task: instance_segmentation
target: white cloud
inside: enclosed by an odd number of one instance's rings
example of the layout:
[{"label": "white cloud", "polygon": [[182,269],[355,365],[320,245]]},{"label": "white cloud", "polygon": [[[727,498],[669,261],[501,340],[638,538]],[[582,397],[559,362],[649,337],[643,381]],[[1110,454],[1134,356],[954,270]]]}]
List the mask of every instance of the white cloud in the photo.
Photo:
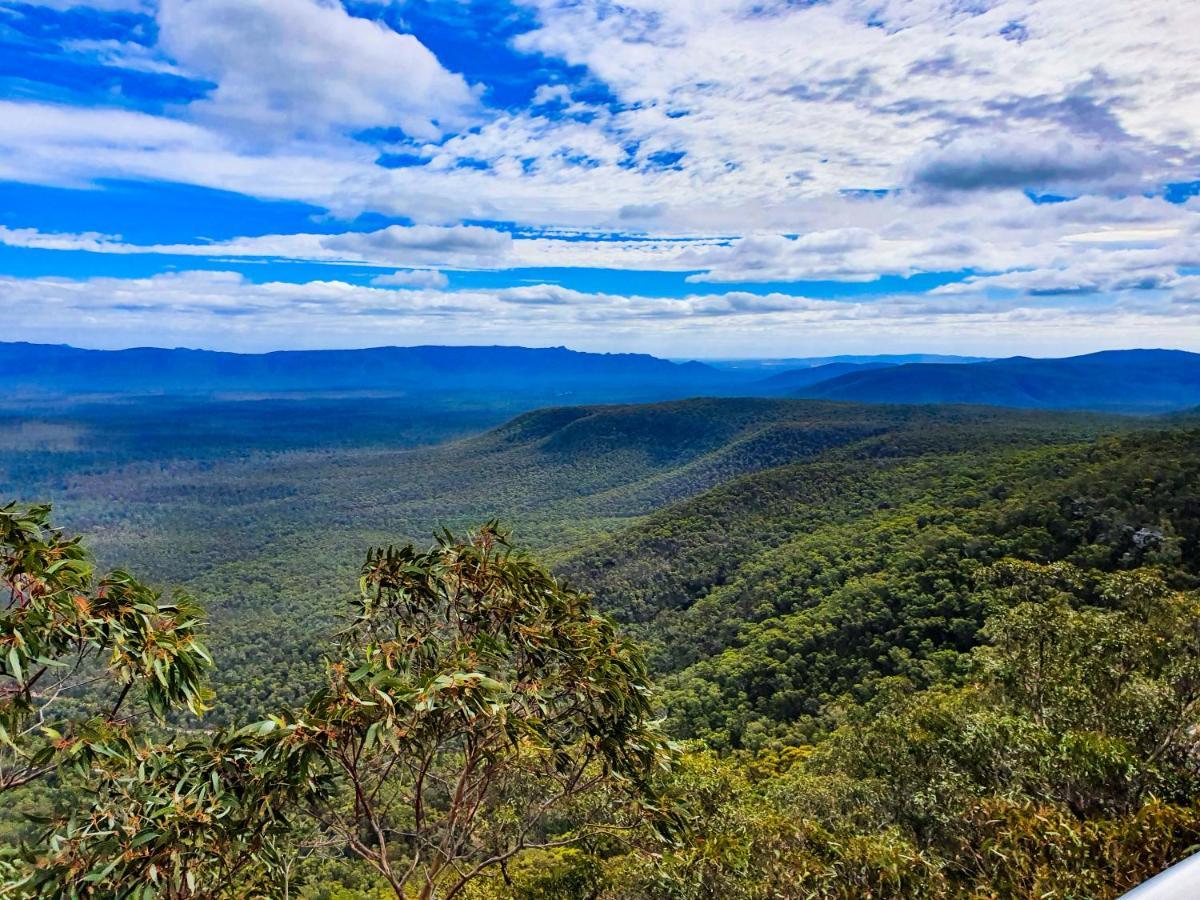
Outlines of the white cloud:
[{"label": "white cloud", "polygon": [[[794,236],[759,232],[735,238],[670,235],[657,238],[617,239],[577,232],[513,233],[479,226],[393,226],[368,233],[263,235],[210,243],[135,245],[101,234],[56,234],[0,227],[0,243],[12,246],[122,254],[147,253],[225,258],[274,258],[324,262],[349,262],[385,268],[509,269],[547,267],[686,272],[691,282],[869,281],[880,276],[967,270],[983,274],[940,289],[944,293],[972,291],[984,286],[1015,288],[1028,271],[1083,273],[1044,277],[1100,284],[1113,289],[1132,289],[1149,281],[1158,283],[1200,264],[1197,217],[1192,209],[1153,198],[1087,198],[1063,203],[1034,205],[1021,195],[989,195],[966,203],[923,205],[899,196],[852,206],[841,227],[817,228]],[[1006,284],[993,278],[1004,272],[1018,273],[1018,279]]]},{"label": "white cloud", "polygon": [[1079,244],[1110,245],[1138,245],[1155,244],[1182,237],[1182,229],[1178,227],[1159,227],[1130,228],[1110,227],[1102,230],[1067,234],[1062,237],[1063,242]]},{"label": "white cloud", "polygon": [[397,33],[381,23],[349,15],[340,3],[327,0],[159,0],[159,47],[186,69],[218,85],[208,98],[191,103],[186,113],[202,120],[217,120],[261,142],[275,143],[295,135],[320,139],[330,132],[378,126],[398,126],[417,139],[436,139],[446,131],[464,127],[476,106],[476,93],[461,76],[447,70],[414,35]]},{"label": "white cloud", "polygon": [[177,119],[126,110],[100,107],[82,108],[56,104],[0,101],[0,179],[40,184],[87,186],[102,178],[157,180],[193,184],[274,199],[307,199],[332,204],[331,189],[369,171],[372,154],[364,148],[296,145],[269,155],[238,151],[221,131]]},{"label": "white cloud", "polygon": [[448,279],[446,275],[438,270],[426,269],[413,269],[409,270],[398,270],[392,273],[371,278],[371,285],[378,287],[421,288],[443,289],[448,285]]},{"label": "white cloud", "polygon": [[[815,4],[729,0],[526,0],[539,25],[515,46],[585,67],[617,97],[616,105],[582,102],[569,84],[541,85],[528,109],[488,109],[477,87],[448,69],[421,42],[324,0],[162,0],[159,44],[152,49],[109,41],[76,42],[66,49],[125,68],[188,73],[216,84],[207,98],[153,115],[117,109],[0,101],[0,179],[86,186],[108,177],[191,183],[263,197],[304,200],[348,218],[370,209],[418,223],[343,235],[284,234],[144,247],[102,234],[53,235],[16,227],[0,230],[0,241],[19,246],[127,253],[349,262],[388,269],[379,284],[416,290],[362,294],[370,288],[215,286],[213,296],[289,297],[311,309],[337,309],[338,328],[359,329],[367,313],[347,313],[346,298],[395,305],[403,293],[409,313],[451,323],[462,303],[496,316],[499,330],[521,309],[560,310],[535,323],[553,328],[635,328],[636,322],[674,322],[681,334],[719,315],[744,336],[756,318],[795,341],[807,334],[843,334],[840,322],[937,336],[952,322],[983,343],[1022,321],[1037,331],[1051,321],[1119,338],[1118,317],[1134,337],[1162,326],[1142,305],[1156,302],[1176,316],[1192,315],[1200,200],[1176,206],[1144,193],[1200,173],[1200,76],[1192,62],[1200,5],[1187,0],[1143,4],[1097,0],[1081,15],[1077,0],[836,0]],[[576,300],[551,287],[504,295],[432,291],[439,269],[504,269],[543,265],[688,272],[696,284],[819,279],[855,281],[932,271],[974,271],[926,302],[827,305],[733,293],[699,293],[687,301],[613,297]],[[424,164],[391,169],[374,164],[380,148],[352,139],[356,130],[392,124],[417,139],[394,148]],[[1068,202],[1034,206],[1024,189],[1082,196]],[[514,233],[457,223],[490,220],[530,226]],[[228,313],[237,322],[274,320],[261,311]],[[103,290],[145,292],[141,287],[106,285]]]},{"label": "white cloud", "polygon": [[919,154],[912,164],[911,181],[920,188],[949,191],[1001,190],[1024,189],[1073,193],[1082,189],[1137,188],[1142,181],[1151,188],[1158,173],[1137,154],[1098,138],[1083,140],[1067,135],[999,134],[974,134],[939,148],[932,148]]},{"label": "white cloud", "polygon": [[61,10],[79,7],[85,7],[107,11],[125,11],[144,12],[153,9],[153,0],[22,0],[23,5],[37,6]]},{"label": "white cloud", "polygon": [[[1187,170],[1196,157],[1198,115],[1181,122],[1187,111],[1200,112],[1200,84],[1188,60],[1190,37],[1200,26],[1200,10],[1187,0],[1157,3],[1153,9],[1112,0],[1090,4],[1084,17],[1073,0],[997,0],[984,5],[923,0],[877,3],[842,0],[819,4],[743,3],[736,0],[628,0],[622,3],[579,4],[568,0],[527,0],[539,13],[542,28],[520,39],[520,45],[586,65],[635,108],[616,121],[633,138],[689,153],[682,165],[711,184],[756,190],[758,197],[774,205],[787,196],[820,194],[852,187],[895,187],[903,183],[912,159],[972,134],[1051,134],[1050,148],[1064,140],[1077,148],[1071,181],[1120,160],[1085,159],[1087,140],[1121,141],[1127,155],[1141,153]],[[1044,166],[1029,168],[1028,161],[1008,170],[1010,188],[1024,169],[1036,180],[1045,175]]]},{"label": "white cloud", "polygon": [[187,77],[187,73],[176,65],[167,60],[154,48],[140,43],[110,39],[72,39],[62,42],[62,48],[70,53],[89,57],[94,63],[115,68],[159,74],[166,74]]},{"label": "white cloud", "polygon": [[[444,227],[421,225],[409,227],[395,225],[371,232],[350,232],[322,238],[320,243],[327,249],[351,253],[358,257],[398,264],[412,264],[412,260],[449,265],[479,265],[495,267],[509,252],[513,242],[509,234],[493,229],[476,226],[462,226]],[[456,263],[444,263],[443,260],[456,260]]]},{"label": "white cloud", "polygon": [[1058,354],[1129,344],[1200,347],[1200,323],[1186,299],[1153,307],[1117,302],[1114,298],[1058,299],[1054,303],[998,302],[975,296],[930,299],[906,294],[849,302],[734,291],[665,298],[579,292],[548,284],[489,290],[386,289],[335,281],[254,283],[229,272],[182,272],[144,279],[0,278],[0,330],[15,339],[68,341],[94,346],[143,345],[149,332],[157,343],[253,350],[293,346],[348,347],[385,343],[566,344],[584,349],[610,349],[614,345],[667,355],[807,355],[878,350],[878,336],[885,333],[896,352],[927,348],[998,356],[1019,351]]},{"label": "white cloud", "polygon": [[1185,305],[1195,305],[1200,306],[1200,276],[1189,276],[1179,280],[1172,289],[1171,294],[1173,302]]},{"label": "white cloud", "polygon": [[[416,40],[317,0],[268,0],[254,4],[165,0],[160,51],[219,84],[211,97],[173,112],[207,126],[191,155],[151,140],[124,154],[102,138],[63,145],[47,134],[37,146],[18,135],[0,135],[9,175],[80,183],[94,177],[158,177],[317,203],[346,216],[368,208],[433,224],[492,218],[546,227],[627,228],[706,234],[791,233],[856,225],[863,202],[841,195],[842,190],[903,188],[913,176],[1014,187],[1064,183],[1078,189],[1193,176],[1200,166],[1200,76],[1190,64],[1191,36],[1200,30],[1200,7],[1188,0],[1164,0],[1150,8],[1117,0],[1098,0],[1081,16],[1075,0],[995,0],[985,5],[923,0],[878,3],[844,0],[815,4],[729,0],[628,0],[622,3],[527,0],[541,24],[516,45],[588,67],[624,104],[618,109],[578,103],[564,85],[543,85],[528,111],[497,111],[478,107],[473,89],[441,64]],[[448,141],[403,149],[428,160],[428,165],[388,170],[374,165],[374,152],[329,132],[398,123],[431,136],[454,132]],[[685,154],[670,168],[652,162],[663,151]],[[245,139],[278,143],[259,157]],[[997,164],[988,172],[972,157],[974,147]],[[487,164],[484,170],[457,167],[464,158]],[[479,128],[460,131],[470,116]]]},{"label": "white cloud", "polygon": [[43,250],[79,251],[120,255],[147,254],[183,256],[269,258],[336,263],[352,262],[385,267],[505,268],[513,264],[509,257],[515,242],[508,233],[478,226],[393,226],[370,232],[347,232],[333,235],[305,233],[240,237],[225,241],[179,244],[135,244],[124,241],[118,236],[98,233],[52,233],[30,228],[10,228],[0,225],[0,245]]}]

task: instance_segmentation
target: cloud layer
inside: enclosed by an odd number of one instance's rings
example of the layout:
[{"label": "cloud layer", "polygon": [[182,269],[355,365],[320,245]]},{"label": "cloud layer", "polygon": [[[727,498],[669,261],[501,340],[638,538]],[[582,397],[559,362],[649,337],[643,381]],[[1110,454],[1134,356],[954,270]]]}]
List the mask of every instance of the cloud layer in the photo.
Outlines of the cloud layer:
[{"label": "cloud layer", "polygon": [[788,356],[800,349],[854,352],[911,352],[917,350],[990,354],[1033,352],[1048,355],[1090,351],[1109,346],[1153,344],[1157,335],[1171,333],[1174,345],[1195,345],[1200,338],[1200,277],[1177,282],[1174,292],[1144,290],[1147,296],[1120,302],[1060,303],[1051,298],[952,296],[929,297],[901,294],[861,301],[817,299],[780,293],[712,292],[673,298],[575,291],[547,283],[488,290],[445,290],[404,273],[379,278],[373,287],[339,281],[254,283],[235,272],[192,271],[141,278],[27,279],[0,277],[0,329],[34,340],[54,340],[68,320],[88,329],[93,346],[139,346],[151,332],[160,343],[242,350],[446,342],[545,346],[567,343],[583,349],[602,350],[616,346],[671,356],[682,346],[692,355]]},{"label": "cloud layer", "polygon": [[[526,269],[604,270],[604,288],[561,295],[572,312],[553,327],[587,329],[626,295],[628,314],[650,300],[621,285],[620,272],[678,273],[697,291],[684,306],[677,295],[630,319],[677,319],[693,347],[704,304],[732,304],[740,286],[757,285],[752,297],[797,295],[796,283],[868,284],[883,278],[939,275],[929,292],[879,302],[865,319],[897,329],[887,310],[934,335],[953,304],[1015,317],[1037,330],[1054,316],[1118,315],[1174,324],[1151,342],[1178,344],[1200,262],[1200,75],[1192,62],[1200,5],[1187,0],[1143,4],[1096,0],[1082,13],[1078,0],[830,0],[818,4],[777,0],[467,0],[451,5],[288,0],[80,0],[15,6],[5,12],[14,47],[90,73],[107,89],[88,92],[46,63],[0,100],[0,181],[96,191],[112,183],[186,185],[271,201],[301,201],[325,212],[319,229],[238,231],[235,219],[215,241],[199,224],[191,241],[131,241],[102,216],[76,229],[36,216],[0,219],[0,243],[14,253],[253,261],[272,268],[273,285],[291,281],[280,261],[367,268],[356,281],[346,274],[294,285],[298,305],[340,283],[359,291],[420,290],[431,304],[466,302],[444,271],[513,273],[509,291],[528,291]],[[546,308],[493,293],[484,308],[508,322],[510,307]],[[783,313],[761,299],[729,314],[765,322]],[[190,307],[226,328],[245,317],[217,307]],[[240,275],[230,294],[261,290]],[[837,330],[819,316],[804,328]],[[22,295],[18,278],[0,303]],[[425,320],[462,327],[446,315]]]}]

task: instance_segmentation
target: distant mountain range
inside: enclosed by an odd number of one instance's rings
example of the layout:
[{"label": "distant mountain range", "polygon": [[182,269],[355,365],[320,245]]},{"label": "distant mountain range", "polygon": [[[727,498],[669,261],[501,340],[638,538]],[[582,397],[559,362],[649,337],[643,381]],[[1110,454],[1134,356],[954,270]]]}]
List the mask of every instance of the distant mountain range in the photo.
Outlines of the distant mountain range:
[{"label": "distant mountain range", "polygon": [[418,346],[241,354],[200,350],[144,348],[113,351],[87,350],[61,345],[0,343],[0,395],[108,393],[172,394],[377,392],[411,396],[508,397],[515,406],[660,400],[697,396],[797,397],[857,402],[919,404],[978,404],[1024,408],[1075,409],[1138,413],[1174,412],[1200,406],[1200,354],[1171,350],[1116,350],[1058,359],[1013,358],[972,362],[952,356],[953,362],[899,362],[906,357],[866,357],[793,360],[795,367],[720,368],[698,362],[674,362],[643,354],[596,354],[558,348]]},{"label": "distant mountain range", "polygon": [[862,363],[842,362],[833,362],[826,364],[789,369],[754,382],[755,388],[769,394],[779,393],[790,393],[796,390],[819,384],[845,375],[892,367],[894,365],[884,362],[866,362]]},{"label": "distant mountain range", "polygon": [[733,378],[698,362],[675,363],[644,354],[603,354],[575,352],[562,347],[537,349],[499,346],[454,347],[448,346],[387,347],[352,350],[283,351],[259,354],[245,354],[186,349],[138,348],[114,351],[86,350],[63,345],[0,343],[0,376],[6,392],[117,392],[162,393],[371,391],[421,394],[512,391],[550,396],[580,392],[605,399],[665,398],[727,387]]},{"label": "distant mountain range", "polygon": [[988,361],[991,357],[962,356],[938,354],[876,354],[872,355],[840,355],[825,357],[766,358],[762,359],[706,359],[706,363],[714,368],[736,371],[755,371],[761,374],[800,368],[812,368],[838,363],[881,365],[901,365],[911,363],[934,363],[961,364]]},{"label": "distant mountain range", "polygon": [[1200,354],[1169,350],[1119,350],[1058,359],[1011,358],[964,365],[916,364],[849,372],[811,384],[792,393],[796,396],[863,402],[916,403],[965,403],[1027,408],[1061,409],[1074,408],[1126,412],[1162,412],[1186,409],[1200,403]]}]

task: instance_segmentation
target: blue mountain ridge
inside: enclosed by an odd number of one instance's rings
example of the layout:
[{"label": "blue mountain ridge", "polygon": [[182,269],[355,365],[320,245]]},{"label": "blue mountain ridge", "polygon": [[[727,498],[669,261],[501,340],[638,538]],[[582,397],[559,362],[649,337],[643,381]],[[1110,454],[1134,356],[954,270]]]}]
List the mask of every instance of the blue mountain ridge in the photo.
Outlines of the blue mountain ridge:
[{"label": "blue mountain ridge", "polygon": [[876,370],[851,372],[801,388],[792,396],[861,402],[916,403],[965,403],[1027,408],[1058,409],[1070,408],[1130,412],[1164,412],[1185,409],[1200,404],[1200,354],[1177,350],[1133,349],[1106,351],[1058,359],[1018,357],[970,364],[911,364]]},{"label": "blue mountain ridge", "polygon": [[1174,412],[1200,406],[1200,354],[1177,350],[1136,349],[1107,351],[1057,359],[1018,357],[977,362],[907,363],[836,361],[781,370],[721,369],[699,362],[675,362],[640,353],[584,353],[562,347],[464,346],[381,347],[349,350],[291,350],[256,354],[145,347],[122,350],[90,350],[61,345],[0,342],[0,395],[113,393],[150,394],[393,392],[416,397],[435,394],[517,395],[549,402],[610,402],[706,396],[786,396],[854,402],[925,404],[978,404],[1010,407],[1148,413]]}]

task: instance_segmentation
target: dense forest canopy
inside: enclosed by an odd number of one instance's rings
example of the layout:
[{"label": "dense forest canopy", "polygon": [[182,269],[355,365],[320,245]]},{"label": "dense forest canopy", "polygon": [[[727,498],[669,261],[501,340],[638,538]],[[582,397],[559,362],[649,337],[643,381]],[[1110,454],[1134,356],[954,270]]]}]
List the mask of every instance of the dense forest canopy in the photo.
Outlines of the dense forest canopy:
[{"label": "dense forest canopy", "polygon": [[[3,821],[10,878],[24,878],[31,859],[52,874],[23,888],[47,893],[69,873],[93,872],[93,894],[122,877],[147,885],[173,896],[290,896],[385,897],[397,881],[432,896],[652,898],[1114,896],[1185,855],[1200,838],[1195,738],[1200,697],[1200,434],[1189,416],[1157,420],[974,407],[859,405],[823,401],[715,399],[538,410],[472,436],[472,419],[409,418],[385,401],[338,399],[342,427],[327,435],[312,412],[276,401],[255,408],[282,427],[244,416],[245,431],[216,427],[230,407],[159,399],[9,419],[0,456],[0,489],[22,503],[53,500],[55,522],[83,534],[103,567],[122,566],[151,584],[183,588],[203,606],[213,700],[202,716],[168,708],[132,720],[120,754],[63,765],[51,754],[37,786],[13,787]],[[518,754],[504,779],[480,788],[477,824],[424,882],[402,880],[415,855],[411,813],[372,819],[324,744],[282,755],[278,747],[336,733],[373,754],[370,789],[413,802],[412,781],[391,775],[387,760],[413,761],[423,722],[346,713],[404,688],[378,654],[402,625],[357,632],[377,583],[411,636],[417,572],[431,608],[453,609],[443,575],[483,548],[449,538],[424,551],[439,524],[458,533],[498,516],[555,574],[517,553],[500,598],[548,591],[600,630],[588,638],[633,652],[622,682],[645,707],[614,706],[633,728],[659,714],[669,744],[626,742],[659,749],[624,771],[583,755],[539,771]],[[411,645],[443,648],[394,669],[450,679],[460,720],[438,759],[452,767],[507,718],[491,684],[530,684],[511,639],[474,647],[474,628]],[[520,805],[562,777],[591,788],[537,819],[509,857]],[[228,819],[220,829],[177,817],[178,786]],[[168,404],[177,425],[140,444],[147,403]],[[433,828],[451,816],[453,795],[435,790],[426,801]],[[94,692],[85,686],[64,713],[82,729]],[[141,841],[129,867],[103,872],[122,841]],[[157,810],[172,826],[145,833],[137,810]],[[612,717],[562,735],[619,733]],[[155,747],[151,769],[127,768],[138,747]],[[553,640],[585,637],[552,617]],[[414,540],[404,556],[360,554]],[[101,823],[71,817],[80,807],[104,811]],[[220,878],[187,880],[199,860]],[[536,676],[545,691],[577,675]],[[584,611],[583,593],[619,630]],[[588,772],[627,775],[592,783]],[[58,855],[38,857],[51,837]]]}]

